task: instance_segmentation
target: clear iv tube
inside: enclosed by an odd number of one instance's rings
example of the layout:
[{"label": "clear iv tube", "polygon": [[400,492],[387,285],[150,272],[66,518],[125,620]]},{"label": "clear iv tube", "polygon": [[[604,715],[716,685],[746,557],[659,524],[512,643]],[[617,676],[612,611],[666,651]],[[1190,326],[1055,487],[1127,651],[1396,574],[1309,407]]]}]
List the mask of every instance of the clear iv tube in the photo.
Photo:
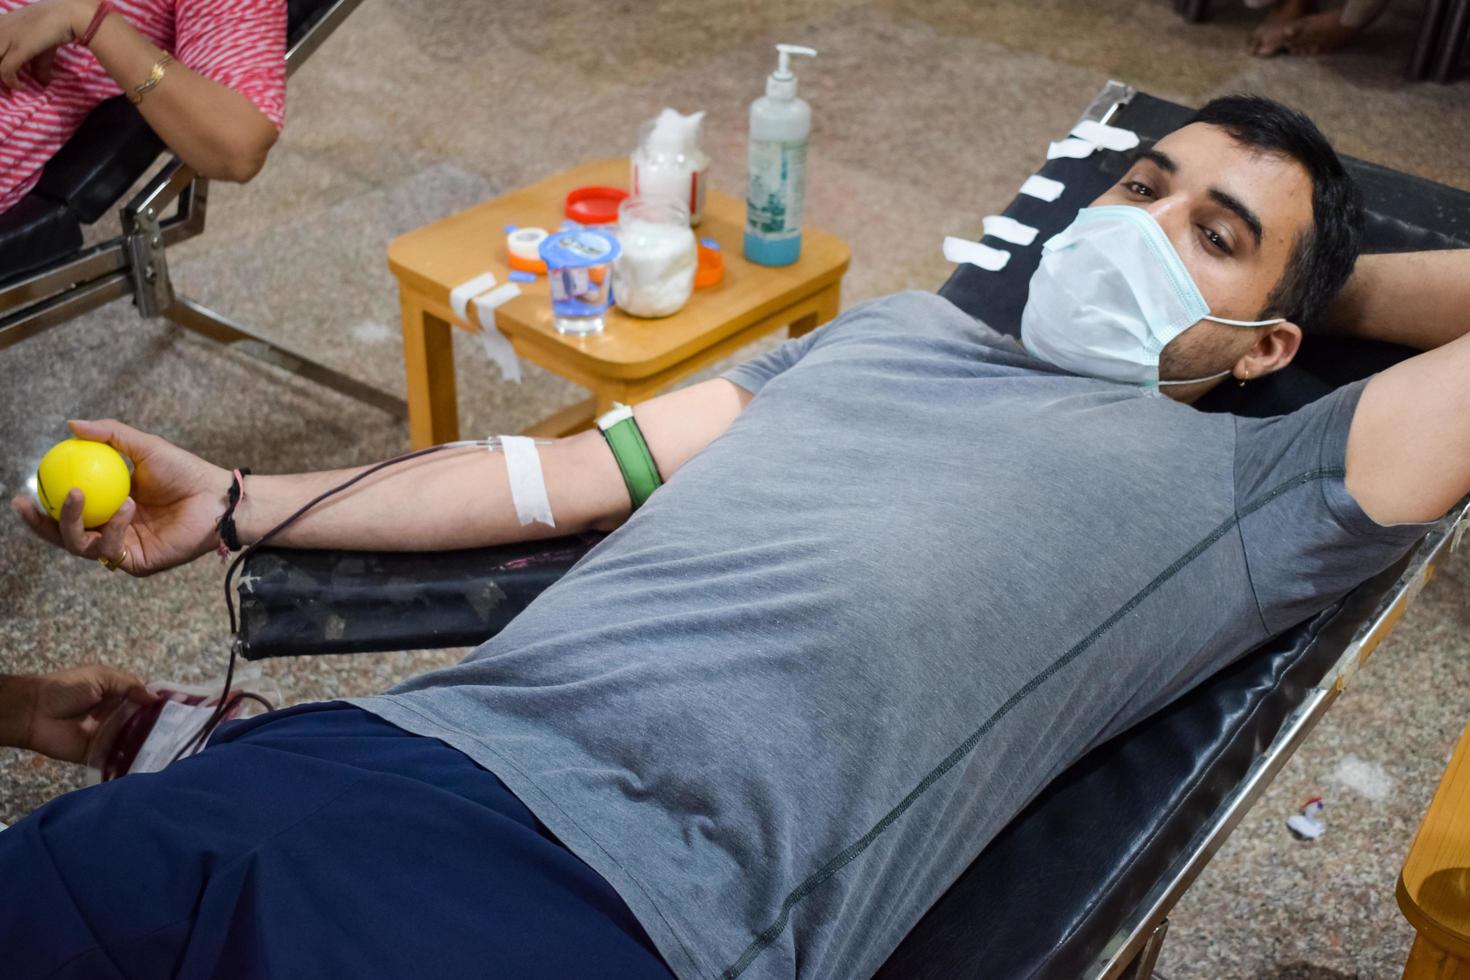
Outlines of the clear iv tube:
[{"label": "clear iv tube", "polygon": [[[375,464],[316,496],[286,518],[265,532],[254,542],[242,549],[229,565],[225,576],[224,589],[232,640],[224,683],[215,709],[194,736],[180,748],[171,761],[176,761],[193,748],[206,740],[232,705],[231,686],[239,648],[237,615],[232,591],[233,581],[239,566],[258,549],[279,533],[293,524],[322,502],[388,467],[451,449],[472,448],[498,449],[501,444],[501,436],[484,439],[455,441],[410,452]],[[534,439],[537,446],[551,444],[554,440]]]}]

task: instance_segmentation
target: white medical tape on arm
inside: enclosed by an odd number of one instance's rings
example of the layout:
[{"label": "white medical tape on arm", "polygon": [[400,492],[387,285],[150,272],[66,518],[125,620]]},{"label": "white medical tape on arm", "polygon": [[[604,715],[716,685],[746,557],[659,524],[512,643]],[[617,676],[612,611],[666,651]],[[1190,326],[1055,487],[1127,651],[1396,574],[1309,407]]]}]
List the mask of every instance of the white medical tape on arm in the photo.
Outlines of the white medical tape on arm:
[{"label": "white medical tape on arm", "polygon": [[1134,148],[1139,144],[1140,140],[1136,133],[1130,130],[1105,124],[1092,120],[1084,120],[1076,125],[1072,131],[1073,136],[1113,151],[1124,152]]},{"label": "white medical tape on arm", "polygon": [[514,283],[507,283],[482,296],[473,299],[480,328],[480,338],[486,354],[500,369],[504,380],[518,383],[521,379],[520,364],[509,339],[498,330],[495,311],[497,307],[522,294],[519,286]]},{"label": "white medical tape on arm", "polygon": [[1037,229],[1003,215],[987,215],[982,220],[984,234],[998,238],[1006,242],[1022,246],[1029,246],[1034,240],[1037,234]]},{"label": "white medical tape on arm", "polygon": [[467,312],[467,305],[472,298],[490,289],[496,285],[497,279],[493,272],[486,272],[467,281],[453,288],[450,293],[450,305],[457,317],[462,320],[466,318]]},{"label": "white medical tape on arm", "polygon": [[535,439],[523,436],[499,436],[499,444],[505,459],[511,494],[517,517],[522,526],[537,522],[555,527]]},{"label": "white medical tape on arm", "polygon": [[1048,202],[1054,202],[1063,192],[1065,188],[1064,183],[1037,174],[1027,178],[1019,192]]},{"label": "white medical tape on arm", "polygon": [[948,235],[944,240],[943,247],[944,256],[949,262],[974,264],[989,271],[999,271],[1004,268],[1008,261],[1011,253],[979,243]]}]

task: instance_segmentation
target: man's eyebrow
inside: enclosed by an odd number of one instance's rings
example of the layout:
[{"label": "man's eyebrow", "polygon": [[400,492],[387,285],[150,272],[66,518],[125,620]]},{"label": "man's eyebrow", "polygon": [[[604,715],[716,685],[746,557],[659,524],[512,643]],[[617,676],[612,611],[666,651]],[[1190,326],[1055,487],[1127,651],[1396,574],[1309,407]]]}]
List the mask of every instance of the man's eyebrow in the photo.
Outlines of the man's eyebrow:
[{"label": "man's eyebrow", "polygon": [[1165,172],[1171,174],[1177,173],[1178,167],[1173,158],[1163,152],[1153,148],[1150,148],[1139,152],[1135,158],[1135,162],[1141,160],[1147,160],[1152,162]]},{"label": "man's eyebrow", "polygon": [[1208,195],[1217,203],[1233,212],[1247,225],[1253,236],[1257,247],[1262,243],[1262,225],[1255,212],[1233,195],[1215,188],[1211,188]]},{"label": "man's eyebrow", "polygon": [[[1208,193],[1212,200],[1236,214],[1246,225],[1254,238],[1256,246],[1260,246],[1263,236],[1263,228],[1260,220],[1253,210],[1233,195],[1213,187]],[[1175,160],[1165,153],[1154,148],[1149,148],[1138,153],[1135,158],[1135,162],[1145,160],[1152,162],[1167,174],[1177,174],[1178,166]]]}]

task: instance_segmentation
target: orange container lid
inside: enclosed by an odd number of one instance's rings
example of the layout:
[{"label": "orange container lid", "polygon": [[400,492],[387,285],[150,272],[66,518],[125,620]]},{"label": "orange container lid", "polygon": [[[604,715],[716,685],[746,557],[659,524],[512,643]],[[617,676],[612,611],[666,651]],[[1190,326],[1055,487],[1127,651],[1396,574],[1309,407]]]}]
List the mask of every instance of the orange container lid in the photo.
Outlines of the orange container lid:
[{"label": "orange container lid", "polygon": [[724,274],[724,267],[723,256],[717,245],[710,247],[702,239],[697,250],[698,262],[694,282],[696,289],[714,285],[722,281]]}]

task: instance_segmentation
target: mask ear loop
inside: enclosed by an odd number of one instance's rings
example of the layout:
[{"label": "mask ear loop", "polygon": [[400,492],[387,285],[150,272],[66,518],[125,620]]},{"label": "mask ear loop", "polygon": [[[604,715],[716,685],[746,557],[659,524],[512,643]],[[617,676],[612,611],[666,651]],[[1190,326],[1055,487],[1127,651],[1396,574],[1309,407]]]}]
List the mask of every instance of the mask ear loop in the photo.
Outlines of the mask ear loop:
[{"label": "mask ear loop", "polygon": [[[1250,327],[1267,326],[1285,322],[1286,318],[1279,318],[1257,321],[1241,321],[1207,315],[1203,319],[1227,325],[1241,327]],[[1210,376],[1195,379],[1185,380],[1157,381],[1158,386],[1173,385],[1189,385],[1222,379],[1232,374],[1233,368]]]},{"label": "mask ear loop", "polygon": [[1232,374],[1233,370],[1226,370],[1210,376],[1195,379],[1183,380],[1171,380],[1167,381],[1161,380],[1156,383],[1160,386],[1175,385],[1189,385],[1212,381],[1224,378]]},{"label": "mask ear loop", "polygon": [[1206,315],[1203,319],[1231,326],[1246,327],[1256,327],[1273,325],[1286,322],[1286,318],[1279,318],[1255,321],[1249,321],[1233,320],[1210,315]]}]

